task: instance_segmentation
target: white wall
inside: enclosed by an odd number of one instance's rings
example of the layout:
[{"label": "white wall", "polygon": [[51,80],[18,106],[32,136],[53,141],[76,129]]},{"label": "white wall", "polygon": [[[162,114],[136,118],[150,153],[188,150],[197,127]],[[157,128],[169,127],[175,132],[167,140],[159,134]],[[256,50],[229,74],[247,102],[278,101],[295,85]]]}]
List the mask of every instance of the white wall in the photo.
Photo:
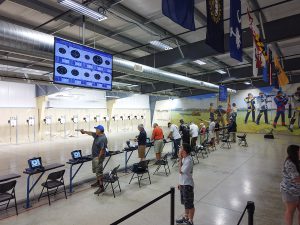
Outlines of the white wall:
[{"label": "white wall", "polygon": [[36,107],[35,92],[35,85],[31,84],[16,83],[10,82],[6,82],[0,81],[0,107],[15,108],[15,107],[20,108],[32,108]]},{"label": "white wall", "polygon": [[149,109],[150,105],[149,102],[149,96],[145,95],[132,95],[134,96],[118,99],[116,99],[116,100],[113,107],[115,109]]}]

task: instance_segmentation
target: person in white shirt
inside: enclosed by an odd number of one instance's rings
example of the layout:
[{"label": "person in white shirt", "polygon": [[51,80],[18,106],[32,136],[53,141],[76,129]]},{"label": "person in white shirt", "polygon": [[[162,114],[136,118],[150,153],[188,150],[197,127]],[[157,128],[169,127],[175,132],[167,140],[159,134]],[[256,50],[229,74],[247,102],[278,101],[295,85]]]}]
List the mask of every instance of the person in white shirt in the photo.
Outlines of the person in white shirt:
[{"label": "person in white shirt", "polygon": [[190,154],[191,152],[191,147],[188,143],[183,143],[181,149],[179,153],[180,160],[179,171],[179,181],[178,188],[180,191],[181,204],[184,205],[185,210],[184,215],[181,219],[176,220],[177,225],[178,224],[182,224],[193,225],[193,220],[195,211],[194,204],[194,183],[192,175],[193,173],[193,160]]},{"label": "person in white shirt", "polygon": [[180,135],[178,127],[174,124],[173,125],[170,121],[168,124],[168,126],[170,130],[170,134],[169,132],[168,138],[172,139],[173,141],[174,147],[174,151],[172,157],[172,159],[174,159],[178,158],[178,153],[181,142],[181,135]]},{"label": "person in white shirt", "polygon": [[209,136],[211,140],[212,141],[210,141],[213,146],[215,145],[215,122],[212,118],[211,121],[209,125]]},{"label": "person in white shirt", "polygon": [[199,128],[195,123],[191,122],[190,127],[191,144],[191,146],[192,149],[193,151],[196,145],[197,140],[199,133]]}]

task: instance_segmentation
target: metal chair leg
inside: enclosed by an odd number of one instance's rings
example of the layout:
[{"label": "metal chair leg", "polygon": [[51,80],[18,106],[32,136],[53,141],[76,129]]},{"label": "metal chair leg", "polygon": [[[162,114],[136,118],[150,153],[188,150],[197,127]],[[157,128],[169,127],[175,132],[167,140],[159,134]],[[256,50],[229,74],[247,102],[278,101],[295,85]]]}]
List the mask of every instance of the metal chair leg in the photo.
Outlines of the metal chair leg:
[{"label": "metal chair leg", "polygon": [[133,179],[133,178],[135,174],[134,172],[130,180],[129,185]]},{"label": "metal chair leg", "polygon": [[113,193],[115,199],[115,194],[113,184],[111,182],[111,186]]},{"label": "metal chair leg", "polygon": [[51,205],[49,191],[47,187],[46,190],[47,188],[47,193],[49,205]]},{"label": "metal chair leg", "polygon": [[38,202],[42,196],[43,192],[45,187],[43,186],[42,190],[38,199]]},{"label": "metal chair leg", "polygon": [[65,197],[67,200],[67,197],[65,185],[63,185]]},{"label": "metal chair leg", "polygon": [[14,198],[15,206],[16,213],[18,216],[18,210],[16,198],[15,193],[14,194]]}]

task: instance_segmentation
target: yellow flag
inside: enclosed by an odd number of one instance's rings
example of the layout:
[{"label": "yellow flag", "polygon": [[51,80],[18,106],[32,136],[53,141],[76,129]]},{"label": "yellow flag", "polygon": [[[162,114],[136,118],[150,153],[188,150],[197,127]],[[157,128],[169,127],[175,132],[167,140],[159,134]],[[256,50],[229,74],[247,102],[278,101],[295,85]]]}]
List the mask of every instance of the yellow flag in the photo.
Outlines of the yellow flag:
[{"label": "yellow flag", "polygon": [[279,72],[278,79],[278,83],[280,87],[282,87],[288,84],[289,82],[289,80],[285,72],[282,68],[277,55],[275,55],[274,59],[274,63],[275,67]]}]

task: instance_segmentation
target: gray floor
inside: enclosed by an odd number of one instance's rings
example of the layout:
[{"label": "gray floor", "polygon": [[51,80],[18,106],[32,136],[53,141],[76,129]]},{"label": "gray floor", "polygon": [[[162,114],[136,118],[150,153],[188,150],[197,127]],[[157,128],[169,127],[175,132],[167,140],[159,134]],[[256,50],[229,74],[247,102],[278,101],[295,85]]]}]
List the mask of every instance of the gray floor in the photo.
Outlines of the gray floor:
[{"label": "gray floor", "polygon": [[[200,159],[200,163],[194,166],[195,194],[195,225],[235,225],[248,200],[254,201],[256,205],[255,218],[255,225],[283,225],[283,214],[284,210],[279,191],[279,185],[281,178],[281,167],[286,155],[285,151],[288,144],[295,143],[300,144],[299,137],[279,136],[274,140],[264,140],[262,135],[248,135],[249,148],[242,148],[234,144],[231,150],[219,148],[205,159]],[[162,174],[151,176],[152,184],[150,185],[145,181],[143,186],[139,189],[136,181],[129,185],[130,175],[120,174],[122,191],[115,199],[109,190],[98,197],[93,194],[94,190],[89,188],[88,184],[75,187],[75,193],[66,200],[60,195],[52,199],[52,205],[48,207],[46,199],[39,203],[34,202],[34,207],[29,210],[23,210],[19,216],[14,216],[14,211],[0,212],[1,225],[9,224],[22,225],[59,224],[72,225],[99,224],[107,225],[163,193],[169,190],[170,186],[177,186],[177,166],[171,170],[171,175],[167,177]],[[57,162],[66,162],[72,149],[80,148],[88,152],[91,144],[91,139],[84,137],[66,140],[59,140],[55,143],[42,143],[12,146],[0,146],[1,158],[0,171],[2,175],[8,172],[16,172],[21,173],[26,166],[26,159],[33,156],[41,155],[46,163]],[[123,223],[129,225],[154,225],[169,224],[169,209],[170,199],[167,197]],[[116,150],[121,148],[127,139],[135,134],[119,134],[118,136],[110,135],[111,150]],[[26,177],[22,176],[18,181],[17,192],[18,199],[24,198]],[[79,180],[92,177],[89,164],[83,166],[76,179]],[[112,159],[108,166],[108,170],[118,164],[124,165],[124,155],[119,155]],[[183,211],[176,192],[176,217],[180,216]],[[172,146],[166,145],[165,152],[169,151]],[[40,193],[37,187],[32,195]],[[154,173],[155,166],[149,169]],[[243,224],[247,224],[247,220],[243,220]],[[132,161],[135,162],[136,152]]]}]

